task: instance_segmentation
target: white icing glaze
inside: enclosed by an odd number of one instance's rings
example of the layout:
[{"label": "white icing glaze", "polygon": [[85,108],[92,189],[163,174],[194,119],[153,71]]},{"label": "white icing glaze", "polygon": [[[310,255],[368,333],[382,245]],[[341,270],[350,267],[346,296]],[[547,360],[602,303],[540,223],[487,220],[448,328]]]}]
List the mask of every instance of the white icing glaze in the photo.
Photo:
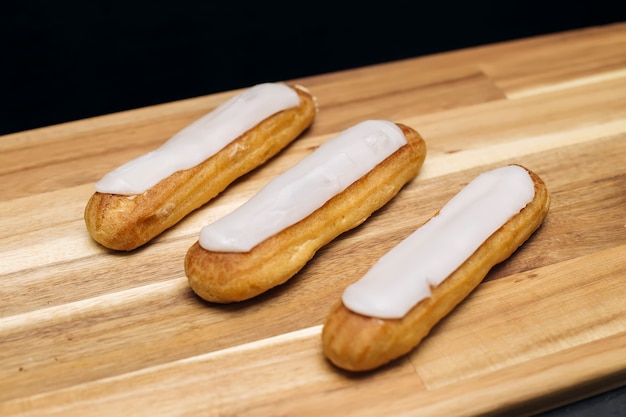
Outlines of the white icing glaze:
[{"label": "white icing glaze", "polygon": [[346,130],[323,144],[319,148],[288,170],[271,181],[249,200],[237,209],[226,216],[205,227],[201,230],[199,242],[202,247],[208,250],[226,252],[246,252],[264,240],[303,219],[368,172],[387,157],[407,143],[405,136],[397,125],[391,122],[379,120],[370,120],[358,124]]},{"label": "white icing glaze", "polygon": [[436,287],[469,258],[483,242],[534,198],[534,184],[527,171],[515,164],[483,173],[467,185],[440,210],[439,214],[431,219],[386,254],[360,279],[346,288],[342,297],[343,304],[352,311],[368,316],[386,319],[401,318],[423,299],[430,297],[431,287]]},{"label": "white icing glaze", "polygon": [[263,83],[252,87],[227,101],[206,115],[184,128],[157,149],[132,160],[105,175],[95,186],[96,192],[125,195],[134,195],[141,194],[162,180],[176,172],[194,167],[218,152],[235,139],[271,115],[286,109],[296,107],[300,104],[300,98],[293,89],[282,83]]}]

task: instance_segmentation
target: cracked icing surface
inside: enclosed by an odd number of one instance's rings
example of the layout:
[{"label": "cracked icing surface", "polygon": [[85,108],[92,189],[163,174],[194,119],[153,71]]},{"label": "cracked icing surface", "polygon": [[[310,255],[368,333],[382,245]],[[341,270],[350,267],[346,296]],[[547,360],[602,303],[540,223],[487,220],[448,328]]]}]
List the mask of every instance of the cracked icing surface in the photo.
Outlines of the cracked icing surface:
[{"label": "cracked icing surface", "polygon": [[293,167],[274,179],[249,200],[233,212],[202,229],[199,242],[204,249],[221,252],[246,252],[264,240],[301,220],[323,205],[328,200],[345,189],[372,169],[379,163],[407,143],[406,139],[400,128],[394,123],[381,120],[368,120],[351,127],[323,144]]},{"label": "cracked icing surface", "polygon": [[235,139],[265,119],[278,112],[290,108],[297,107],[300,103],[300,99],[296,91],[282,83],[263,83],[252,87],[233,97],[206,115],[197,120],[177,133],[157,149],[132,160],[106,174],[95,186],[96,191],[102,193],[125,195],[137,195],[143,193],[156,184],[176,172],[194,167],[218,152]]},{"label": "cracked icing surface", "polygon": [[534,184],[527,171],[515,164],[483,173],[474,179],[446,204],[436,216],[432,218],[386,254],[360,279],[346,288],[342,296],[342,301],[347,308],[359,314],[386,319],[401,318],[423,299],[430,297],[431,287],[436,287],[469,258],[476,249],[492,234],[530,202],[534,196]]}]

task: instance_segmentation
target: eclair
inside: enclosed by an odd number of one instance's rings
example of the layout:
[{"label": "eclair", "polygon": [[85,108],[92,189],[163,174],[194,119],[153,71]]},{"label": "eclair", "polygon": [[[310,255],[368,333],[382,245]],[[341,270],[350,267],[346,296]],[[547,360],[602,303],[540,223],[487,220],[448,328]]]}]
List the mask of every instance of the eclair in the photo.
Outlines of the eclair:
[{"label": "eclair", "polygon": [[402,187],[417,175],[425,159],[426,145],[419,133],[407,126],[383,120],[367,120],[349,128],[324,143],[292,167],[273,179],[256,194],[232,212],[203,228],[197,242],[190,247],[185,258],[185,272],[192,290],[200,297],[210,302],[227,303],[249,299],[285,282],[310,261],[318,250],[341,234],[359,225],[398,194]]},{"label": "eclair", "polygon": [[345,288],[340,300],[335,304],[323,325],[322,334],[323,353],[328,360],[339,368],[350,371],[366,371],[375,369],[414,350],[437,323],[448,314],[478,286],[493,266],[505,260],[534,233],[542,223],[549,210],[550,198],[544,182],[533,172],[519,165],[508,165],[481,174],[468,184],[437,213],[400,243],[384,255],[360,278]]},{"label": "eclair", "polygon": [[95,192],[87,203],[84,214],[87,230],[95,241],[112,250],[128,251],[142,246],[215,197],[236,179],[258,167],[283,149],[311,125],[317,112],[315,99],[305,88],[279,83],[262,83],[254,86],[233,97],[177,133],[157,149],[132,160],[105,175],[95,186]]}]

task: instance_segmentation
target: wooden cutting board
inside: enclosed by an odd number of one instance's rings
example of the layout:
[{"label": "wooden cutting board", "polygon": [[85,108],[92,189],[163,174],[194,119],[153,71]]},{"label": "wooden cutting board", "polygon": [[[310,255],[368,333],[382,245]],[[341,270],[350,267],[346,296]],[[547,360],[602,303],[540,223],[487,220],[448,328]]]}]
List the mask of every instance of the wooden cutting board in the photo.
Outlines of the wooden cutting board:
[{"label": "wooden cutting board", "polygon": [[[447,53],[294,80],[310,89],[319,102],[319,113],[311,129],[272,161],[238,181],[220,196],[145,247],[130,253],[115,253],[98,246],[88,236],[81,216],[96,180],[120,164],[160,145],[171,135],[236,93],[232,91],[3,136],[0,140],[0,410],[2,416],[221,415],[403,415],[440,416],[538,412],[626,384],[626,24],[617,24]],[[552,194],[551,210],[541,229],[509,259],[492,270],[483,283],[410,354],[374,372],[352,376],[327,364],[320,349],[320,329],[329,310],[349,283],[359,278],[375,260],[413,231],[480,172],[510,163],[520,163],[542,176]],[[421,172],[397,197],[358,228],[343,235],[324,248],[290,282],[251,301],[223,306],[202,302],[189,290],[183,270],[183,254],[197,239],[200,227],[236,208],[271,179],[343,129],[370,117],[401,122],[416,128],[427,141],[428,156]]]}]

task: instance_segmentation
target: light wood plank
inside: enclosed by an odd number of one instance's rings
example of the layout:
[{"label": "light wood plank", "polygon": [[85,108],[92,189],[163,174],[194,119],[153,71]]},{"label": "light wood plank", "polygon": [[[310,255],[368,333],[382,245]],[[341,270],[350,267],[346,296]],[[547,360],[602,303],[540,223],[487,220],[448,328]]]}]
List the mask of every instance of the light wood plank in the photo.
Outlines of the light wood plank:
[{"label": "light wood plank", "polygon": [[[258,406],[264,413],[319,415],[343,415],[355,411],[371,415],[396,409],[400,415],[408,410],[425,415],[469,415],[493,410],[495,405],[519,406],[523,399],[545,395],[543,388],[547,381],[572,389],[571,382],[581,378],[581,372],[603,378],[620,380],[626,365],[626,312],[615,314],[626,294],[622,281],[626,267],[618,255],[624,253],[626,245],[595,254],[487,283],[481,286],[427,338],[423,344],[410,355],[411,365],[403,359],[374,374],[353,378],[333,370],[320,354],[319,326],[266,339],[69,389],[64,389],[37,397],[28,405],[41,414],[86,415],[116,414],[128,407],[136,415],[150,414],[141,404],[156,404],[169,415],[205,412],[254,415]],[[470,400],[468,386],[474,384],[493,385],[488,393]],[[600,352],[604,360],[588,360],[583,352]],[[579,303],[590,293],[603,295],[583,306]],[[547,367],[529,368],[524,365],[535,360]],[[337,404],[327,401],[343,391],[348,397],[341,396]],[[548,310],[556,310],[556,314],[553,321],[545,320]],[[20,408],[22,401],[14,401],[8,411]],[[576,276],[563,276],[563,270],[576,271]],[[177,402],[182,392],[186,396],[185,404]],[[599,276],[590,272],[601,269]]]},{"label": "light wood plank", "polygon": [[[8,135],[0,138],[0,415],[210,415],[346,415],[412,414],[418,409],[421,415],[477,415],[485,413],[534,412],[626,384],[626,310],[623,280],[626,275],[626,141],[626,23],[463,50],[293,80],[308,87],[319,99],[320,112],[312,128],[275,158],[231,186],[223,194],[142,249],[124,255],[105,250],[89,239],[81,216],[95,181],[106,171],[162,143],[170,135],[236,92],[227,92]],[[522,163],[542,176],[552,194],[552,207],[544,224],[521,249],[491,271],[484,283],[411,354],[375,372],[353,377],[330,366],[321,355],[319,333],[328,312],[347,284],[360,277],[375,260],[413,231],[480,172],[508,163]],[[422,171],[398,196],[359,227],[337,238],[286,284],[248,302],[223,307],[201,302],[187,286],[181,260],[202,226],[238,207],[273,177],[280,174],[333,135],[362,118],[390,118],[414,126],[427,141],[428,155]]]}]

